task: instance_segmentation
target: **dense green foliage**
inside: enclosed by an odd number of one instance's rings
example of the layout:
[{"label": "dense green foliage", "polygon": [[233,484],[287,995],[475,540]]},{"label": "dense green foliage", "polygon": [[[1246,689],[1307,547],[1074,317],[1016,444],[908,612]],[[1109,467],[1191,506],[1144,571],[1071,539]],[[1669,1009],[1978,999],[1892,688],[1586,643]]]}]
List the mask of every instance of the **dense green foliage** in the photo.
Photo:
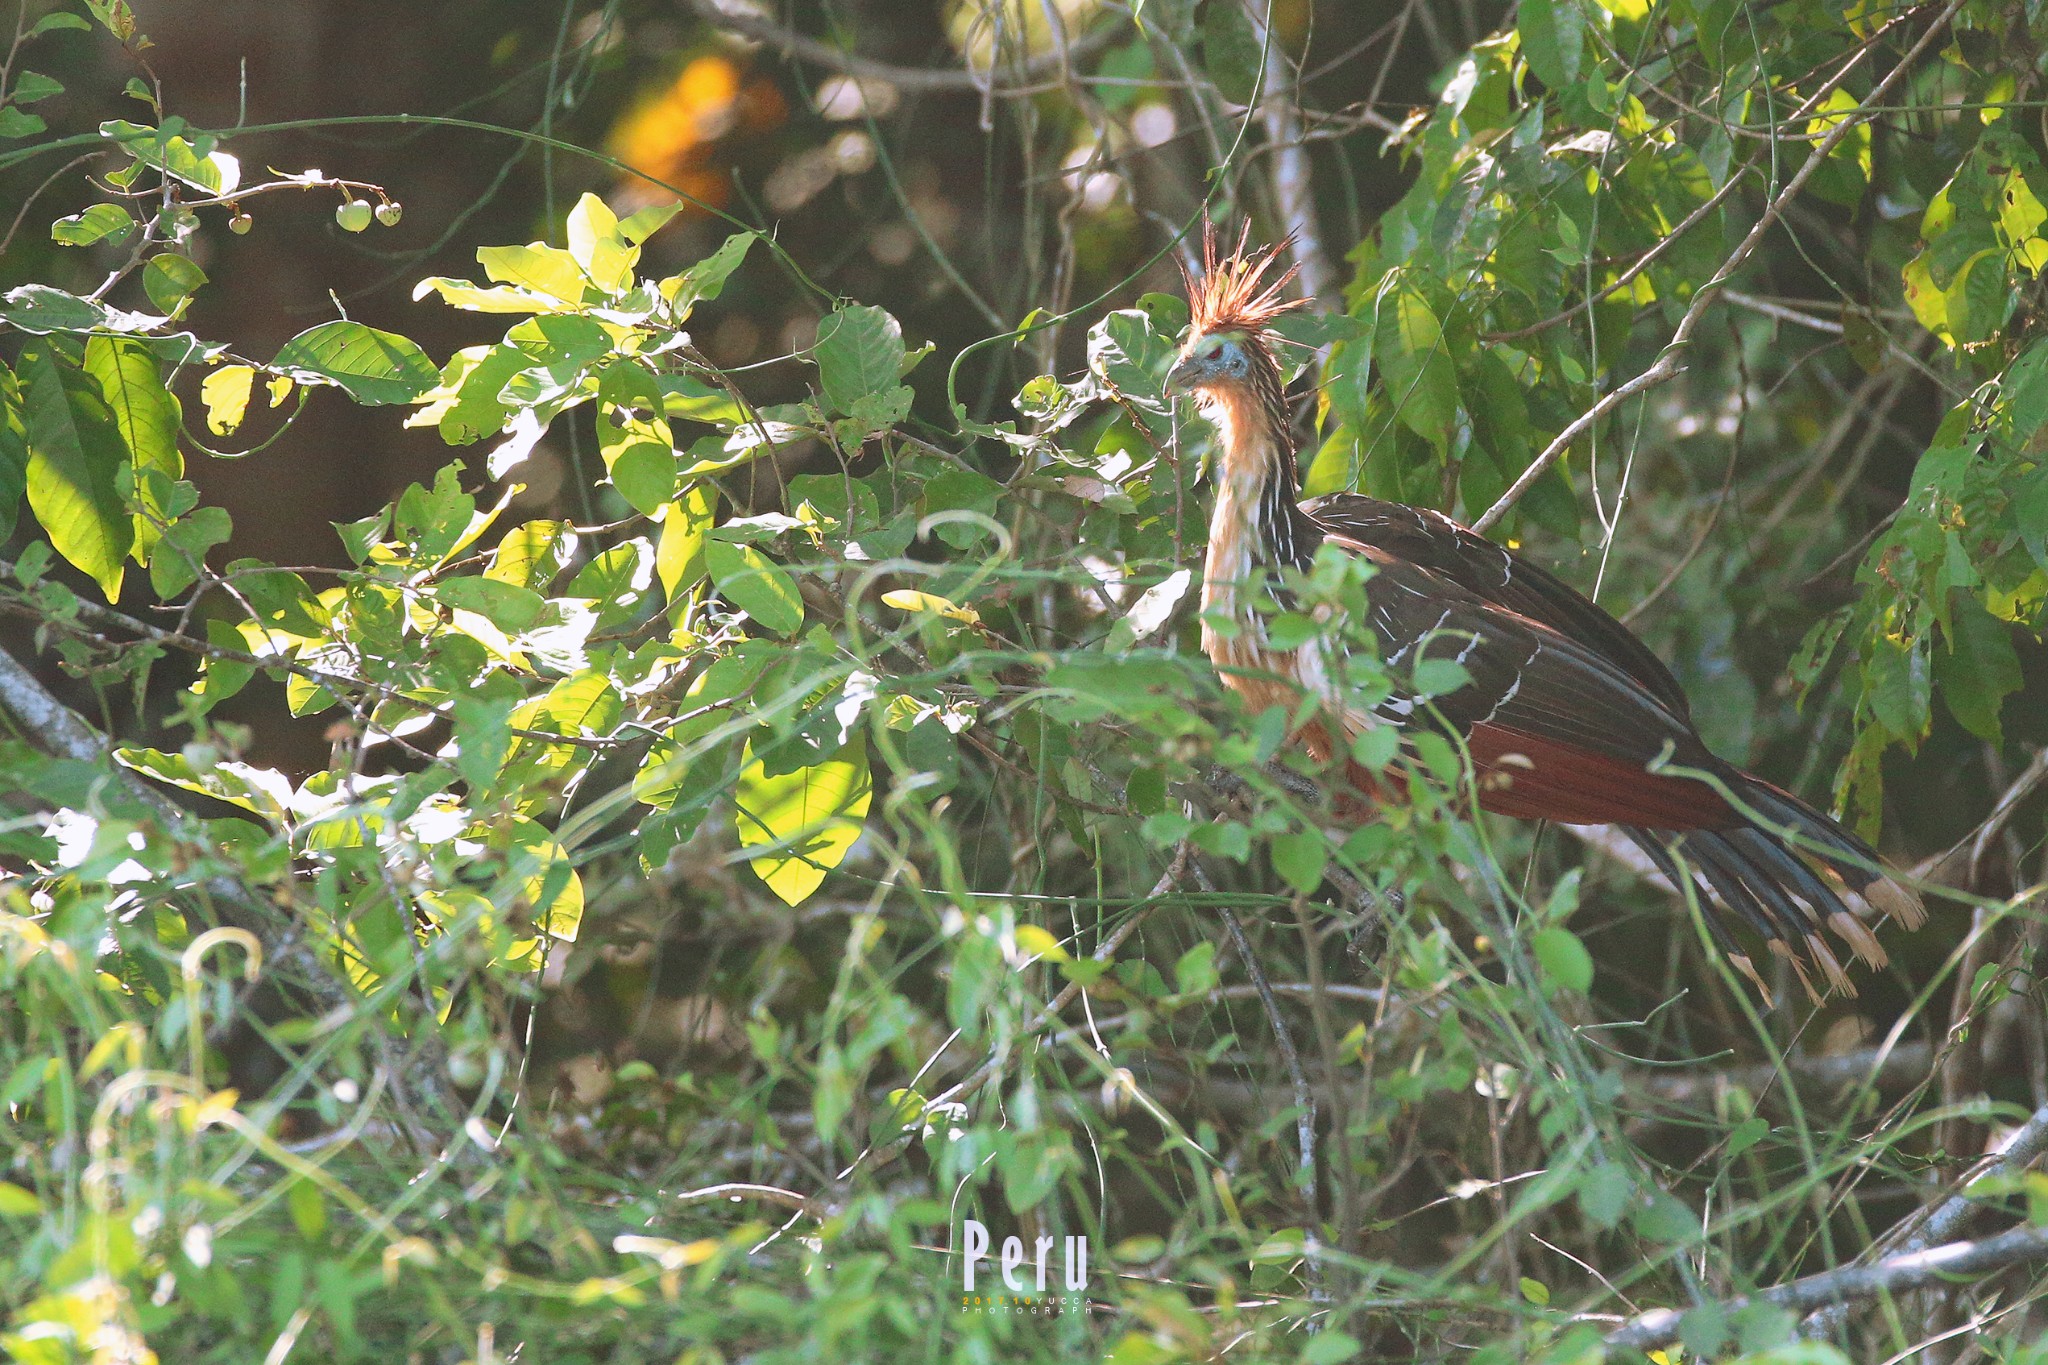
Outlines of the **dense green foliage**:
[{"label": "dense green foliage", "polygon": [[[1969,839],[1975,851],[1919,869],[1948,902],[1859,1001],[1759,1003],[1708,950],[1696,910],[1566,835],[1474,817],[1451,742],[1374,732],[1362,759],[1403,772],[1413,800],[1363,824],[1338,817],[1282,711],[1247,714],[1196,649],[1210,432],[1160,386],[1187,310],[1147,275],[1197,221],[1164,222],[1132,183],[1106,204],[1032,203],[1108,292],[937,353],[876,302],[837,298],[759,221],[677,270],[650,265],[682,202],[617,214],[594,192],[538,217],[531,245],[474,245],[478,278],[417,278],[416,310],[458,309],[482,341],[440,358],[403,334],[338,315],[269,350],[189,326],[209,236],[260,232],[269,195],[332,198],[338,231],[376,235],[401,215],[376,184],[254,167],[140,78],[122,116],[46,130],[39,53],[142,43],[123,0],[25,18],[0,83],[0,176],[60,180],[74,211],[21,210],[52,245],[0,300],[0,603],[102,735],[38,712],[26,674],[1,688],[0,996],[0,1341],[16,1360],[765,1360],[1596,1359],[1617,1315],[1675,1304],[1692,1356],[1839,1361],[1768,1304],[1723,1311],[1732,1295],[1848,1262],[2043,1094],[2039,796],[1992,807],[2047,734],[2048,340],[2038,326],[2048,224],[2040,4],[1528,0],[1436,70],[1433,104],[1387,130],[1333,116],[1308,167],[1252,153],[1280,47],[1315,42],[1220,0],[1060,6],[1086,78],[991,98],[990,141],[1055,165],[1081,140],[1122,147],[1142,103],[1172,104],[1223,156],[1202,206],[1278,235],[1287,177],[1310,173],[1329,222],[1351,174],[1408,178],[1318,310],[1291,316],[1309,492],[1358,488],[1479,519],[1537,470],[1489,525],[1638,621],[1693,693],[1710,744],[1813,798],[1829,792],[1903,865]],[[236,525],[200,488],[261,413],[352,403],[445,440],[445,464],[292,565],[234,556]],[[955,1255],[968,1217],[1004,1236],[1089,1240],[1087,1299],[1056,1314],[978,1311]],[[695,338],[755,275],[815,310],[786,392],[709,357]],[[1393,685],[1359,627],[1360,569],[1331,556],[1298,581],[1276,638],[1340,637],[1362,696]],[[253,758],[264,738],[218,710],[247,693],[327,727],[331,763],[292,774]],[[546,442],[596,455],[544,516],[514,501]],[[1981,1340],[1994,1359],[2038,1359],[2021,1271]],[[1909,1299],[1853,1329],[1900,1351],[1930,1333]],[[622,1046],[578,1049],[576,1014],[637,1020]],[[928,235],[930,287],[982,297]],[[1407,681],[1448,693],[1459,666],[1423,657]],[[634,16],[601,6],[588,44]]]}]

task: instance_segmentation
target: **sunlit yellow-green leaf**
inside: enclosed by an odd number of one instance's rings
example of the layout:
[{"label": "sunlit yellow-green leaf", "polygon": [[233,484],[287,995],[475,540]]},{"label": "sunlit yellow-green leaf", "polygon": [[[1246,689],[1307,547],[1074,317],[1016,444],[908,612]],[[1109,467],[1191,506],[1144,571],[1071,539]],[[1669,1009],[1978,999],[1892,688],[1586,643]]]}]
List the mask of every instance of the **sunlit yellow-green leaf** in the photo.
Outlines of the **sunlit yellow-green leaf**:
[{"label": "sunlit yellow-green leaf", "polygon": [[201,399],[207,411],[207,427],[210,432],[217,435],[232,434],[241,424],[251,395],[255,371],[247,365],[225,365],[208,373],[201,385]]},{"label": "sunlit yellow-green leaf", "polygon": [[101,335],[87,340],[83,368],[97,383],[125,443],[136,475],[136,497],[141,509],[134,517],[133,555],[138,563],[146,563],[159,535],[159,525],[169,520],[171,514],[162,497],[169,487],[163,481],[142,478],[144,471],[153,470],[174,481],[185,472],[177,441],[181,412],[177,399],[166,388],[157,359],[149,347],[137,339]]},{"label": "sunlit yellow-green leaf", "polygon": [[1905,300],[1922,326],[1934,333],[1941,334],[1947,332],[1947,309],[1945,292],[1933,283],[1927,253],[1923,252],[1908,262],[1902,270]]},{"label": "sunlit yellow-green leaf", "polygon": [[534,291],[562,303],[579,305],[585,302],[589,286],[581,267],[570,252],[536,243],[525,246],[484,247],[479,249],[477,256],[487,275],[496,282]]},{"label": "sunlit yellow-green leaf", "polygon": [[664,509],[656,555],[656,569],[666,597],[671,602],[706,575],[704,545],[715,513],[716,489],[708,483],[699,481],[690,485]]},{"label": "sunlit yellow-green leaf", "polygon": [[586,191],[572,209],[567,220],[568,249],[572,257],[583,269],[590,281],[603,291],[614,294],[622,292],[631,287],[634,267],[639,255],[638,248],[627,243],[621,233],[618,218],[601,198]]},{"label": "sunlit yellow-green leaf", "polygon": [[910,612],[929,612],[967,624],[980,624],[979,613],[972,608],[963,607],[943,596],[914,590],[898,589],[882,594],[882,601],[886,605]]},{"label": "sunlit yellow-green leaf", "polygon": [[750,856],[753,869],[777,896],[792,906],[801,902],[820,886],[827,872],[839,866],[859,836],[871,802],[872,784],[864,739],[856,738],[817,764],[791,773],[768,776],[750,748],[734,797],[735,825],[742,847],[763,850]]},{"label": "sunlit yellow-green leaf", "polygon": [[484,577],[523,588],[540,589],[564,569],[574,554],[578,539],[569,522],[556,520],[532,520],[512,529],[500,540]]}]

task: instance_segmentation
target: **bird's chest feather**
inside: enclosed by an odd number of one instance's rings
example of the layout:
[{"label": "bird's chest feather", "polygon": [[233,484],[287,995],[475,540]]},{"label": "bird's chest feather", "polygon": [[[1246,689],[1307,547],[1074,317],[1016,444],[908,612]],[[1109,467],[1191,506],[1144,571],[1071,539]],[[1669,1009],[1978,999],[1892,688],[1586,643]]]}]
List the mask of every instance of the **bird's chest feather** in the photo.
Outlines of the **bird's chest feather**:
[{"label": "bird's chest feather", "polygon": [[[1373,723],[1370,714],[1347,705],[1332,681],[1322,641],[1315,638],[1295,648],[1274,648],[1270,643],[1253,578],[1272,568],[1262,550],[1255,513],[1260,490],[1253,482],[1225,475],[1220,484],[1212,522],[1203,589],[1203,647],[1227,685],[1240,694],[1254,712],[1276,705],[1294,710],[1306,694],[1322,704],[1318,709],[1337,718],[1346,738]],[[1324,724],[1312,722],[1308,728],[1325,735]]]}]

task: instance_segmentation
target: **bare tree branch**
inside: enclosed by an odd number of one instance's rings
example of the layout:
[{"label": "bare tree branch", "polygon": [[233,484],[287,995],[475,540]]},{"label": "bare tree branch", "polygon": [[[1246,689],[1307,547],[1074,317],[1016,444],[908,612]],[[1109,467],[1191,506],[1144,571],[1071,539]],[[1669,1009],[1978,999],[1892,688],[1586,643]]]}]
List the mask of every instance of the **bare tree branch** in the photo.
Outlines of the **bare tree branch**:
[{"label": "bare tree branch", "polygon": [[[1905,1234],[1898,1243],[1900,1256],[1925,1252],[1931,1247],[1959,1234],[1985,1206],[1973,1199],[1970,1191],[1984,1181],[2014,1176],[2024,1170],[2048,1148],[2048,1106],[2038,1110],[1999,1147],[1957,1181],[1957,1192],[1935,1207],[1915,1229],[1908,1220],[1887,1241]],[[1842,1305],[1831,1305],[1810,1316],[1802,1325],[1802,1333],[1810,1337],[1831,1336],[1847,1317]]]},{"label": "bare tree branch", "polygon": [[[1979,1242],[1961,1242],[1897,1254],[1867,1266],[1845,1267],[1721,1302],[1720,1307],[1729,1314],[1756,1303],[1771,1303],[1797,1312],[1884,1294],[1896,1294],[1938,1283],[1953,1277],[1980,1275],[2016,1264],[2048,1258],[2048,1228],[2025,1227]],[[1647,1350],[1678,1339],[1683,1310],[1667,1308],[1640,1314],[1606,1336],[1604,1343],[1611,1350]]]},{"label": "bare tree branch", "polygon": [[[1321,1217],[1317,1170],[1316,1141],[1317,1104],[1287,1022],[1259,964],[1250,941],[1235,911],[1223,906],[1220,913],[1245,970],[1259,994],[1293,1088],[1299,1154],[1298,1177],[1306,1210],[1304,1225],[1304,1253],[1313,1298],[1325,1299],[1320,1240],[1316,1230]],[[1215,890],[1198,862],[1191,864],[1194,875],[1205,893]]]}]

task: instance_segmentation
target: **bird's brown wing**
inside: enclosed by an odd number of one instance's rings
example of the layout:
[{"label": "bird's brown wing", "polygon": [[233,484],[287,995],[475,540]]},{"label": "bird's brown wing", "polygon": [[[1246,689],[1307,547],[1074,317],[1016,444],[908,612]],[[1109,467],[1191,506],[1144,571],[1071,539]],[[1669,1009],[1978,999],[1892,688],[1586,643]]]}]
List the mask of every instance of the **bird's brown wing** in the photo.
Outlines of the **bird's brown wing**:
[{"label": "bird's brown wing", "polygon": [[1420,705],[1412,692],[1400,690],[1378,708],[1380,719],[1400,726],[1441,724],[1466,740],[1481,777],[1480,804],[1501,814],[1576,824],[1619,823],[1669,829],[1712,827],[1736,823],[1735,813],[1709,783],[1649,769],[1666,763],[1721,775],[1725,767],[1704,748],[1688,723],[1637,679],[1578,641],[1384,548],[1325,531],[1329,542],[1373,561],[1377,571],[1366,587],[1370,628],[1398,681],[1425,658],[1455,660],[1470,677],[1465,686]]},{"label": "bird's brown wing", "polygon": [[1354,494],[1335,494],[1303,504],[1303,509],[1328,535],[1349,543],[1374,546],[1502,608],[1549,627],[1601,657],[1631,677],[1680,720],[1689,717],[1689,701],[1666,665],[1615,619],[1554,574],[1457,524],[1440,513]]},{"label": "bird's brown wing", "polygon": [[[1452,693],[1427,700],[1400,689],[1377,709],[1377,720],[1405,727],[1437,723],[1462,736],[1474,761],[1480,807],[1513,817],[1621,826],[1678,885],[1698,875],[1711,931],[1738,966],[1749,969],[1729,930],[1744,925],[1793,963],[1811,992],[1808,967],[1850,995],[1854,987],[1821,933],[1829,928],[1867,964],[1883,965],[1883,950],[1842,899],[1849,890],[1913,927],[1921,918],[1917,898],[1885,876],[1875,851],[1825,815],[1714,757],[1697,737],[1682,703],[1670,705],[1660,693],[1677,685],[1663,672],[1658,686],[1615,660],[1617,638],[1648,657],[1619,624],[1573,593],[1572,597],[1604,622],[1589,644],[1546,620],[1522,612],[1429,564],[1412,561],[1388,546],[1356,538],[1323,521],[1326,541],[1371,561],[1377,570],[1366,586],[1370,628],[1396,677],[1409,675],[1421,658],[1453,658],[1470,679]],[[1712,783],[1667,768],[1706,774]]]}]

